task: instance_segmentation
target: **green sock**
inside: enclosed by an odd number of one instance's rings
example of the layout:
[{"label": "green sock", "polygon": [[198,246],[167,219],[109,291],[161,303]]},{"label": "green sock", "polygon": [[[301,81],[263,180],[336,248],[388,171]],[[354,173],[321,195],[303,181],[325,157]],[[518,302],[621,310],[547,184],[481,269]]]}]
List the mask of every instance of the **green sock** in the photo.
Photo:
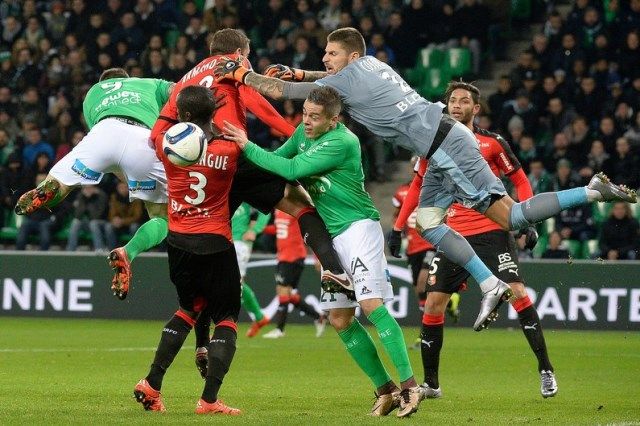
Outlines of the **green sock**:
[{"label": "green sock", "polygon": [[403,334],[401,329],[397,322],[389,313],[384,305],[375,309],[368,317],[371,322],[375,326],[382,343],[386,351],[399,374],[400,381],[403,382],[413,377],[413,371],[409,359]]},{"label": "green sock", "polygon": [[379,357],[371,336],[355,317],[352,323],[347,329],[338,332],[339,337],[341,338],[348,352],[361,369],[371,380],[377,389],[390,381],[391,379]]},{"label": "green sock", "polygon": [[124,247],[125,250],[130,261],[131,261],[140,253],[148,250],[156,246],[166,238],[168,231],[168,223],[166,218],[160,217],[150,219],[139,228],[131,239]]},{"label": "green sock", "polygon": [[258,321],[262,320],[264,317],[258,301],[253,291],[247,284],[243,282],[242,287],[242,305],[244,308],[255,316],[255,320]]}]

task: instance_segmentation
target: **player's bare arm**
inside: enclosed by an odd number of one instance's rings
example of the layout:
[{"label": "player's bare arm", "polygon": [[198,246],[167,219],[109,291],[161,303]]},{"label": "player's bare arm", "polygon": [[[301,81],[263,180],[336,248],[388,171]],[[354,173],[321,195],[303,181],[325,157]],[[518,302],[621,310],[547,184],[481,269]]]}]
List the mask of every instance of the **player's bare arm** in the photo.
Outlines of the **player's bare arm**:
[{"label": "player's bare arm", "polygon": [[305,72],[303,82],[313,82],[320,79],[325,77],[328,75],[326,71],[309,71],[305,70],[304,74]]}]

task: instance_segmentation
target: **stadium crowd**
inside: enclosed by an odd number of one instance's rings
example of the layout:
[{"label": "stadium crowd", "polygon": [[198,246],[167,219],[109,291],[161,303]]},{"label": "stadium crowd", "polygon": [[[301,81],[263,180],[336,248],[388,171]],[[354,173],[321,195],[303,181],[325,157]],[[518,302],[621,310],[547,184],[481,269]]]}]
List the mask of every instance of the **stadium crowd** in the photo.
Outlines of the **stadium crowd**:
[{"label": "stadium crowd", "polygon": [[[111,177],[95,188],[85,188],[52,212],[42,211],[24,218],[19,228],[12,233],[13,207],[21,194],[42,180],[52,165],[74,147],[86,133],[81,110],[84,95],[105,68],[123,66],[132,76],[160,78],[175,81],[208,54],[209,34],[224,27],[243,28],[252,40],[251,62],[260,73],[269,63],[281,63],[304,69],[323,69],[321,60],[327,34],[338,27],[355,26],[365,35],[369,53],[403,71],[412,67],[421,49],[429,46],[444,49],[456,46],[468,47],[472,56],[471,75],[479,76],[491,56],[502,59],[509,27],[523,23],[509,18],[509,2],[494,0],[354,0],[348,1],[332,0],[70,0],[66,1],[0,0],[0,201],[0,238],[15,242],[16,248],[24,250],[33,232],[41,249],[47,250],[53,238],[65,240],[67,250],[75,250],[81,238],[91,241],[95,250],[112,249],[146,219],[140,202],[127,203],[126,187]],[[488,97],[477,125],[498,132],[510,141],[536,193],[584,185],[595,172],[604,171],[615,181],[636,189],[640,187],[640,0],[614,0],[602,2],[576,0],[565,17],[551,3],[532,3],[532,14],[517,19],[539,20],[543,29],[533,35],[530,47],[520,53],[510,73],[503,74],[497,82],[496,92]],[[603,211],[600,218],[591,207],[572,209],[556,217],[553,237],[549,238],[551,250],[558,249],[557,238],[587,242],[598,238],[602,258],[635,258],[639,247],[638,212],[623,204]],[[361,140],[369,180],[385,180],[385,162],[396,154],[362,127],[344,118]],[[284,139],[249,114],[248,126],[251,139],[263,147],[278,146]],[[287,121],[297,125],[301,120],[300,105],[287,101],[277,106]]]}]

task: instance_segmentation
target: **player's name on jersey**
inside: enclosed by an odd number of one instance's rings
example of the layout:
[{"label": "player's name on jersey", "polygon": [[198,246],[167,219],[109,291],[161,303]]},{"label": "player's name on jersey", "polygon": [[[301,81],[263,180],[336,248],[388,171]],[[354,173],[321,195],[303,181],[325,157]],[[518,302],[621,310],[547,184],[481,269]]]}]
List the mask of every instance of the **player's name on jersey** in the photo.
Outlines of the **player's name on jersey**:
[{"label": "player's name on jersey", "polygon": [[229,159],[228,155],[221,156],[208,153],[209,154],[205,154],[198,164],[201,166],[203,166],[218,170],[227,170],[228,163]]}]

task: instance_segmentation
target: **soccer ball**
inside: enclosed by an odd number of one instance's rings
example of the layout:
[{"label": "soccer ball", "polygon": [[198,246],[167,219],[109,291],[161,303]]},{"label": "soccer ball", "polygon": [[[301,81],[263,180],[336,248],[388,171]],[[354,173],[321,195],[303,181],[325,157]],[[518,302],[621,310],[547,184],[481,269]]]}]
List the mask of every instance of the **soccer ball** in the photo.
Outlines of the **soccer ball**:
[{"label": "soccer ball", "polygon": [[171,127],[165,134],[163,140],[163,152],[170,162],[177,166],[184,167],[192,165],[200,161],[207,147],[207,139],[202,129],[198,126],[189,122],[181,122]]}]

